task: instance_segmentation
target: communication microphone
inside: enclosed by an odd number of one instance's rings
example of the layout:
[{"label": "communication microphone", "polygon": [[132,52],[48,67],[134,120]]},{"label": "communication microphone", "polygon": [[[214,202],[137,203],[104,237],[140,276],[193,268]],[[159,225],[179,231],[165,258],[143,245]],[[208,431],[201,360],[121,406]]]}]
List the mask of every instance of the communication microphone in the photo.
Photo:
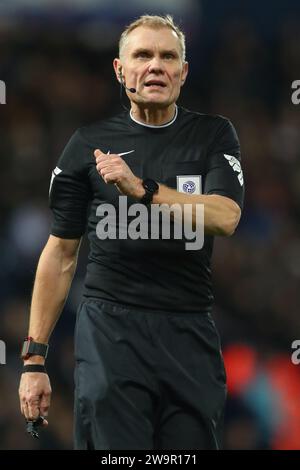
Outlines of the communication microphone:
[{"label": "communication microphone", "polygon": [[125,84],[124,78],[121,71],[120,73],[119,71],[119,75],[121,82],[121,83],[124,88],[132,93],[136,93],[136,89],[132,87],[133,88],[128,88]]}]

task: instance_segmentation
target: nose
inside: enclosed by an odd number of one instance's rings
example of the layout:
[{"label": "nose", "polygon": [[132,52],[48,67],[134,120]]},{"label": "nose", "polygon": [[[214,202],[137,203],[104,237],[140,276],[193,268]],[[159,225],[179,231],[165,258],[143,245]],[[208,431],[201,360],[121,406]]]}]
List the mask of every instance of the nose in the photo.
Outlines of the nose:
[{"label": "nose", "polygon": [[149,65],[148,69],[149,73],[162,73],[163,71],[163,65],[161,60],[160,57],[154,56],[156,57],[153,57],[149,64]]}]

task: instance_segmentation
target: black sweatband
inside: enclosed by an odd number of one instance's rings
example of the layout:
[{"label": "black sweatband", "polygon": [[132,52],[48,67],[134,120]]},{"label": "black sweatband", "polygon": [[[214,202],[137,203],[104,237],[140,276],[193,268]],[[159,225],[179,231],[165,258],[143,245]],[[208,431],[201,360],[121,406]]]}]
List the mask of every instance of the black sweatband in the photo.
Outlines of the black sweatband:
[{"label": "black sweatband", "polygon": [[34,372],[47,373],[45,366],[46,365],[36,364],[27,364],[29,365],[24,365],[23,368],[22,373],[29,372]]}]

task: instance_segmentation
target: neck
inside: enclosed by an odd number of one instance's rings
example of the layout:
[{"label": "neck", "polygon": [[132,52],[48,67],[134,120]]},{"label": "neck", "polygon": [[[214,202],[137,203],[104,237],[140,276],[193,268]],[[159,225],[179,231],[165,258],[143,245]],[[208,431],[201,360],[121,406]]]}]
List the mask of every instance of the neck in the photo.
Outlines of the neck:
[{"label": "neck", "polygon": [[157,125],[157,126],[166,124],[174,118],[176,107],[175,103],[173,103],[166,108],[157,109],[153,108],[138,107],[135,103],[131,102],[131,113],[134,119],[145,124],[150,125]]}]

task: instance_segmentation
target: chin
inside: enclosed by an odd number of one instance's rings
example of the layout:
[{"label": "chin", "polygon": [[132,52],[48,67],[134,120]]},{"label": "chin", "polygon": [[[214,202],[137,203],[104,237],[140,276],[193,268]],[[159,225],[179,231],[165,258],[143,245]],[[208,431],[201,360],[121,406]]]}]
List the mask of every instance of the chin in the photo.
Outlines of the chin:
[{"label": "chin", "polygon": [[154,108],[165,108],[169,106],[175,102],[172,100],[166,100],[166,99],[162,97],[159,99],[160,98],[145,99],[141,104],[145,106],[145,107]]}]

